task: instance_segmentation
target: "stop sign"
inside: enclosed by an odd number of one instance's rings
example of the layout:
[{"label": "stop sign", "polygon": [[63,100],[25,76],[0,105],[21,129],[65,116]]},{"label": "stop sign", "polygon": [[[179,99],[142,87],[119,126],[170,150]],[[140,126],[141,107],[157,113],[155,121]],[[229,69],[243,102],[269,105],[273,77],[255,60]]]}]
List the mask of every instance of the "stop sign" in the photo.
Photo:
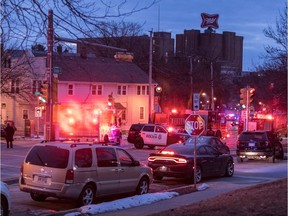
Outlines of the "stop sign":
[{"label": "stop sign", "polygon": [[191,114],[190,117],[189,115],[185,121],[185,129],[188,134],[193,135],[200,135],[204,132],[205,128],[205,122],[203,118],[199,115],[195,115]]}]

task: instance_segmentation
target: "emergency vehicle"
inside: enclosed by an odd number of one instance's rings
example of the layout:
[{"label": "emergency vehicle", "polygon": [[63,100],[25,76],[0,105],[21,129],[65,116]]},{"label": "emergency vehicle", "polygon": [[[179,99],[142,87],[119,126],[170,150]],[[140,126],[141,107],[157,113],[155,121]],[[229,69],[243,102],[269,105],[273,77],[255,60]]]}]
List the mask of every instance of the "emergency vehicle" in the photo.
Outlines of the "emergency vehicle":
[{"label": "emergency vehicle", "polygon": [[186,141],[189,137],[190,136],[186,133],[181,133],[169,132],[167,128],[163,125],[151,124],[145,124],[140,131],[139,135],[135,140],[133,144],[134,144],[135,148],[140,149],[141,149],[146,145],[151,149],[153,149],[157,146],[166,146],[173,143],[182,143]]},{"label": "emergency vehicle", "polygon": [[56,137],[59,137],[59,139],[65,139],[77,141],[85,141],[100,142],[104,142],[104,138],[105,134],[111,135],[110,136],[111,141],[115,141],[114,140],[110,132],[116,129],[115,124],[115,111],[112,109],[108,109],[100,110],[102,109],[88,107],[77,105],[69,106],[59,106],[57,109],[57,120],[58,124],[56,130]]}]

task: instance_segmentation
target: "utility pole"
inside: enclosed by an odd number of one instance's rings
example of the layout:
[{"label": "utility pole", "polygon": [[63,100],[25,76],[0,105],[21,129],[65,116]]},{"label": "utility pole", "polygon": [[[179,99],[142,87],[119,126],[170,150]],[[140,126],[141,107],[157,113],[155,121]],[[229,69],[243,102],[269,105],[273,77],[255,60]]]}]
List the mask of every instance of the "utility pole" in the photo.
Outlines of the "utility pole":
[{"label": "utility pole", "polygon": [[45,140],[50,141],[55,139],[54,137],[55,133],[52,133],[53,129],[53,99],[52,95],[53,79],[53,72],[52,74],[53,66],[52,62],[53,56],[54,35],[53,22],[53,11],[49,9],[48,16],[48,21],[47,40],[47,45],[48,49],[47,58],[47,80],[49,88],[48,89],[49,94],[48,95],[48,100],[46,106],[46,130],[46,135]]},{"label": "utility pole", "polygon": [[193,57],[191,56],[189,56],[190,64],[190,68],[189,72],[190,78],[190,95],[188,105],[188,109],[192,109],[193,103]]},{"label": "utility pole", "polygon": [[152,35],[153,31],[151,29],[150,34],[150,40],[149,57],[149,100],[148,105],[149,103],[148,108],[149,106],[148,110],[149,109],[148,113],[149,113],[148,119],[148,123],[149,123],[153,122],[151,120],[151,115],[152,111],[151,113],[152,105],[151,99],[152,89]]},{"label": "utility pole", "polygon": [[215,107],[214,96],[214,80],[213,67],[213,63],[212,60],[210,64],[211,76],[211,110],[214,111],[215,111]]}]

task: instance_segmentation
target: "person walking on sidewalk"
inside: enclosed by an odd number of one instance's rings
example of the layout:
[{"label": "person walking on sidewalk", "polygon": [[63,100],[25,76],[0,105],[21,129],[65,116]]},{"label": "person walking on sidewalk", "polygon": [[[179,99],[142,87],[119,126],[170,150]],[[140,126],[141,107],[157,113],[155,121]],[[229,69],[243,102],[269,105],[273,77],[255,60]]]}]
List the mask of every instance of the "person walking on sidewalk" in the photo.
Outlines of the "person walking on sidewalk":
[{"label": "person walking on sidewalk", "polygon": [[11,127],[9,123],[8,123],[5,129],[6,135],[7,148],[13,148],[13,138],[15,131],[14,127],[12,125]]}]

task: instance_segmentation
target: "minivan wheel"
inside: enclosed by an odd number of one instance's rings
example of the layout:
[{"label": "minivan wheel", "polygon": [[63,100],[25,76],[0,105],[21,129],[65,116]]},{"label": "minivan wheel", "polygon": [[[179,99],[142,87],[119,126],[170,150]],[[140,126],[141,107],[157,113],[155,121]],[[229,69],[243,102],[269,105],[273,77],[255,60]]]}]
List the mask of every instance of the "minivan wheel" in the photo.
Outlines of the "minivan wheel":
[{"label": "minivan wheel", "polygon": [[134,145],[136,149],[142,149],[144,145],[143,140],[139,139],[137,139]]},{"label": "minivan wheel", "polygon": [[88,185],[85,186],[80,194],[79,198],[78,199],[78,204],[82,206],[87,205],[93,204],[93,203],[95,199],[96,194],[95,189],[93,186],[88,184]]},{"label": "minivan wheel", "polygon": [[35,201],[42,202],[46,200],[47,196],[38,194],[31,192],[30,194],[31,198]]},{"label": "minivan wheel", "polygon": [[142,177],[136,189],[136,194],[139,195],[145,194],[148,193],[149,189],[149,181],[147,177],[143,177],[143,179]]}]

